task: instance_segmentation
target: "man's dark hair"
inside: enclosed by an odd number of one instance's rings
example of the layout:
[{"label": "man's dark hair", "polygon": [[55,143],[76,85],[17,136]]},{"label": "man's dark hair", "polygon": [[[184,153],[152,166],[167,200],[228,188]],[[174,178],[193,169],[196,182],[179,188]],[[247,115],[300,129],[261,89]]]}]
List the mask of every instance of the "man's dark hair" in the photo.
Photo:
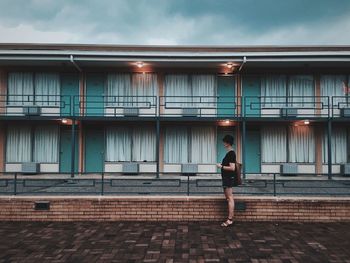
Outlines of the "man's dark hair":
[{"label": "man's dark hair", "polygon": [[233,136],[229,135],[225,135],[223,139],[222,139],[224,143],[226,143],[232,146],[234,141],[234,140]]}]

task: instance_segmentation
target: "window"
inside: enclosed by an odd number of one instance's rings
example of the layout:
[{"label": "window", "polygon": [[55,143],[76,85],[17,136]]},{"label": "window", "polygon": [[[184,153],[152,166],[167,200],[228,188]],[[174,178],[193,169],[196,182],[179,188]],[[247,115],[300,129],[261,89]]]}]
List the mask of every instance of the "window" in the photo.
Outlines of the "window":
[{"label": "window", "polygon": [[[332,163],[336,163],[337,164],[342,163],[346,163],[347,161],[347,133],[346,128],[342,128],[338,127],[337,128],[333,128],[331,134],[331,139]],[[328,135],[327,131],[324,131],[323,136],[322,153],[323,159],[323,163],[328,163]]]},{"label": "window", "polygon": [[166,163],[199,163],[208,164],[215,163],[216,157],[216,132],[215,127],[174,127],[168,126],[165,131],[165,136],[164,159]]},{"label": "window", "polygon": [[43,163],[58,163],[58,127],[54,125],[27,126],[19,125],[15,125],[9,127],[7,131],[7,138],[6,157],[8,163],[36,162]]},{"label": "window", "polygon": [[106,133],[106,162],[120,162],[131,161],[144,162],[142,161],[152,162],[156,161],[156,140],[155,129],[152,127],[137,127],[133,128],[117,127],[113,127],[111,128],[107,128]]},{"label": "window", "polygon": [[58,73],[33,73],[13,72],[8,74],[8,97],[7,104],[11,106],[23,106],[27,105],[50,106],[60,106],[60,78]]}]

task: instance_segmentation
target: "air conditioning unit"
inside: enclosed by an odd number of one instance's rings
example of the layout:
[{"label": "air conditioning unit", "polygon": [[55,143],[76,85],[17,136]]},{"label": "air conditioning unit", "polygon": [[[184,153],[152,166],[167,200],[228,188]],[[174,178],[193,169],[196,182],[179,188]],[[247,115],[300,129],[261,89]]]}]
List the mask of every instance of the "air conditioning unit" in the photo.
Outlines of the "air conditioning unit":
[{"label": "air conditioning unit", "polygon": [[298,173],[298,165],[296,164],[288,163],[284,163],[286,164],[282,164],[280,168],[281,175],[297,175]]},{"label": "air conditioning unit", "polygon": [[183,108],[182,111],[182,115],[185,117],[197,117],[199,114],[199,109],[197,108]]},{"label": "air conditioning unit", "polygon": [[194,175],[198,173],[198,166],[197,164],[193,164],[187,163],[189,164],[182,164],[181,169],[181,173],[183,174],[187,174]]},{"label": "air conditioning unit", "polygon": [[23,114],[27,116],[39,116],[41,113],[41,108],[37,106],[27,106],[23,107]]},{"label": "air conditioning unit", "polygon": [[297,117],[298,113],[297,109],[295,108],[281,108],[280,111],[280,116],[283,117]]},{"label": "air conditioning unit", "polygon": [[39,163],[29,162],[27,163],[22,163],[21,166],[21,173],[26,174],[36,174],[40,172],[40,165]]},{"label": "air conditioning unit", "polygon": [[139,172],[139,164],[137,163],[124,163],[122,166],[122,173],[125,174],[138,174]]},{"label": "air conditioning unit", "polygon": [[341,174],[344,176],[350,176],[350,163],[345,163],[347,164],[342,164],[341,167]]},{"label": "air conditioning unit", "polygon": [[350,116],[350,108],[341,108],[340,111],[341,117],[344,117],[349,118]]},{"label": "air conditioning unit", "polygon": [[139,116],[139,109],[137,108],[124,108],[124,116],[131,117],[135,117]]}]

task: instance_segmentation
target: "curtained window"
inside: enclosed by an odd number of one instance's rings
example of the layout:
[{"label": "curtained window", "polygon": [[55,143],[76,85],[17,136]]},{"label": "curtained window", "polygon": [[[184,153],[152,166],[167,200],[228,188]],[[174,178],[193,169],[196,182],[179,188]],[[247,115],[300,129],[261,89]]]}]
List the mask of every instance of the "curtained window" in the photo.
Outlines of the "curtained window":
[{"label": "curtained window", "polygon": [[[214,75],[203,74],[195,75],[188,75],[170,74],[165,76],[165,96],[167,96],[166,101],[168,103],[167,107],[196,107],[200,108],[207,107],[216,107],[216,76]],[[181,96],[177,98],[171,98],[171,96]]]},{"label": "curtained window", "polygon": [[[337,127],[332,129],[331,142],[332,159],[332,163],[346,163],[347,161],[347,133],[346,128],[341,128]],[[328,163],[328,134],[325,130],[324,134],[323,139],[322,149],[323,163]]]},{"label": "curtained window", "polygon": [[262,107],[271,108],[277,107],[281,107],[285,106],[286,102],[287,86],[287,79],[285,75],[272,75],[270,76],[263,76],[261,80],[261,85]]},{"label": "curtained window", "polygon": [[298,107],[313,108],[314,106],[314,98],[315,92],[314,87],[313,76],[305,75],[293,75],[295,76],[290,76],[288,86],[288,101],[291,107]]},{"label": "curtained window", "polygon": [[281,126],[277,126],[273,127],[269,126],[261,128],[262,150],[262,162],[268,163],[285,162],[287,161],[287,132],[286,127]]},{"label": "curtained window", "polygon": [[58,139],[59,135],[58,131],[58,127],[53,125],[43,125],[37,126],[33,128],[31,126],[15,125],[8,128],[7,135],[7,143],[6,152],[7,162],[27,162],[54,163],[58,163]]},{"label": "curtained window", "polygon": [[156,74],[149,73],[141,74],[143,73],[127,74],[112,73],[107,75],[107,83],[106,87],[107,95],[107,106],[132,107],[145,107],[149,106],[149,102],[154,102],[154,98],[151,98],[151,96],[157,96],[158,92],[158,83]]},{"label": "curtained window", "polygon": [[33,105],[33,104],[41,106],[60,106],[60,77],[58,73],[33,73],[11,72],[8,76],[8,105],[14,106],[19,105]]},{"label": "curtained window", "polygon": [[207,164],[215,163],[216,157],[216,132],[215,127],[191,127],[193,128],[185,127],[172,127],[168,126],[165,131],[165,138],[164,157],[165,163],[209,163]]},{"label": "curtained window", "polygon": [[315,162],[315,144],[314,131],[313,127],[309,126],[290,126],[288,134],[289,152],[289,162],[304,163],[311,163]]},{"label": "curtained window", "polygon": [[[344,75],[322,75],[320,79],[320,82],[321,96],[329,96],[329,102],[331,106],[333,102],[336,107],[338,106],[338,103],[340,107],[343,106],[347,99],[343,98],[334,98],[332,101],[332,96],[339,96],[344,97],[344,84],[346,81],[346,76]],[[326,102],[328,100],[325,100],[325,104]]]},{"label": "curtained window", "polygon": [[135,161],[140,162],[144,161],[153,162],[156,160],[156,140],[155,129],[152,127],[133,128],[119,127],[113,127],[111,128],[107,128],[106,133],[106,162],[112,162]]}]

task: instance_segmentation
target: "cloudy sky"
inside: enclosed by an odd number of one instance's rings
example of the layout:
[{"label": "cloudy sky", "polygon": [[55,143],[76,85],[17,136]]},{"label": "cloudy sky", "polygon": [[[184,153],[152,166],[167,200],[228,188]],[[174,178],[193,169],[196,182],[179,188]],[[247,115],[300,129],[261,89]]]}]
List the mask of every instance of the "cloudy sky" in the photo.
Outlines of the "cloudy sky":
[{"label": "cloudy sky", "polygon": [[296,44],[350,44],[350,0],[0,0],[0,42],[78,43],[125,44],[146,44],[217,45]]}]

